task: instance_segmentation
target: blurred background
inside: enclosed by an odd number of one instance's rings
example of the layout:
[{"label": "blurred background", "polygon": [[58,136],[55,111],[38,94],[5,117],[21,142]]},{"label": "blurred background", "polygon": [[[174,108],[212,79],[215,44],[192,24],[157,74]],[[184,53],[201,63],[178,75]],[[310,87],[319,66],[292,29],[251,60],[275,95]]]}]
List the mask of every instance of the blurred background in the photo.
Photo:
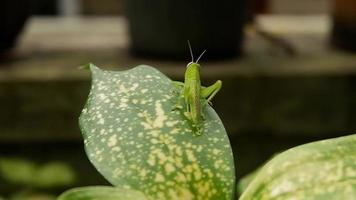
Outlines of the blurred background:
[{"label": "blurred background", "polygon": [[196,56],[206,48],[207,52],[201,60],[203,85],[209,85],[219,78],[223,81],[223,88],[213,101],[214,107],[224,122],[234,150],[238,178],[248,174],[276,153],[288,148],[311,141],[351,134],[356,130],[356,36],[356,0],[222,0],[218,1],[208,0],[100,0],[1,0],[0,8],[0,199],[52,199],[66,189],[77,186],[107,184],[91,165],[84,152],[82,138],[78,126],[78,118],[86,100],[90,86],[90,74],[86,71],[78,70],[78,66],[91,62],[106,69],[123,70],[143,63],[157,67],[173,79],[182,80],[186,64],[191,60],[186,42],[189,38]]}]

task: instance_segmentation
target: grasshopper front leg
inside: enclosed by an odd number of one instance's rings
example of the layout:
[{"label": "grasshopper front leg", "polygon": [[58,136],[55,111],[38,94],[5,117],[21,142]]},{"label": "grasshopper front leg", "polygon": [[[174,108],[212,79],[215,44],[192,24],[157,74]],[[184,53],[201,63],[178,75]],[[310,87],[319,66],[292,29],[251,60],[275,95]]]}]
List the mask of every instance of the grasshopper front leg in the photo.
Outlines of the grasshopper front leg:
[{"label": "grasshopper front leg", "polygon": [[183,88],[184,87],[184,83],[179,81],[172,81],[172,84],[177,87],[182,87]]},{"label": "grasshopper front leg", "polygon": [[212,99],[217,93],[221,88],[222,86],[222,81],[219,80],[217,81],[212,85],[208,87],[202,87],[201,92],[201,97],[205,99],[206,99],[206,103],[210,103],[210,102]]},{"label": "grasshopper front leg", "polygon": [[175,110],[179,110],[183,108],[182,104],[187,102],[185,102],[184,89],[184,83],[182,82],[176,81],[172,81],[172,84],[178,89],[176,90],[175,88],[173,92],[176,94],[178,94],[178,99],[176,103],[172,109],[172,111]]}]

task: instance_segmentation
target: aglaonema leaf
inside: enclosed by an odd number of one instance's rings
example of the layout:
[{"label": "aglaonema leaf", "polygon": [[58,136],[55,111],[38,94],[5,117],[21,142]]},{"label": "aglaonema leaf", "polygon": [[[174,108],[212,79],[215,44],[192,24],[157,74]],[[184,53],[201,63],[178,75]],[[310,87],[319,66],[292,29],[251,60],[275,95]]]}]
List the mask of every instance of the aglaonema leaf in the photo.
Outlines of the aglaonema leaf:
[{"label": "aglaonema leaf", "polygon": [[286,200],[290,199],[317,200],[336,200],[347,199],[349,200],[356,199],[356,135],[349,136],[315,142],[299,146],[286,151],[278,155],[270,161],[261,169],[242,195],[240,200]]},{"label": "aglaonema leaf", "polygon": [[245,191],[248,186],[252,181],[255,177],[258,171],[259,170],[255,171],[254,171],[249,174],[248,174],[240,179],[237,184],[237,186],[236,191],[238,195],[240,195]]},{"label": "aglaonema leaf", "polygon": [[89,186],[91,187],[87,187],[75,188],[67,191],[58,197],[57,200],[147,200],[146,198],[141,192],[127,189],[111,187],[107,186]]},{"label": "aglaonema leaf", "polygon": [[233,198],[235,177],[232,153],[229,141],[223,125],[215,111],[207,104],[203,110],[204,120],[202,125],[204,134],[195,137],[190,120],[186,117],[184,105],[182,109],[174,109],[179,101],[179,89],[163,74],[151,67],[142,65],[127,71],[105,71],[91,65],[93,79],[89,98],[80,118],[80,125],[85,141],[85,146],[88,157],[100,173],[115,186],[130,188],[141,191],[152,200],[165,200],[169,199],[190,200],[229,200]]}]

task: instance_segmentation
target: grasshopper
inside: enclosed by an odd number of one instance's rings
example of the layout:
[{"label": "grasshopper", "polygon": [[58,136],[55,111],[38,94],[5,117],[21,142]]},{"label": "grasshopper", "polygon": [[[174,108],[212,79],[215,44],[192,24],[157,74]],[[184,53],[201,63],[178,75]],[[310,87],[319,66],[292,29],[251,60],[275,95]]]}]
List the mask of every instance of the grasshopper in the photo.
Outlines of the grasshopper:
[{"label": "grasshopper", "polygon": [[192,60],[191,62],[187,64],[187,68],[185,74],[184,83],[176,81],[172,82],[181,89],[180,96],[184,101],[186,109],[186,114],[187,118],[191,120],[192,125],[193,129],[195,135],[202,135],[202,122],[204,118],[202,110],[208,104],[209,104],[212,99],[222,87],[222,82],[219,80],[212,85],[208,87],[201,86],[200,74],[200,70],[201,66],[198,62],[202,56],[206,51],[203,51],[196,61],[194,61],[194,57],[190,43],[188,40],[188,44]]}]

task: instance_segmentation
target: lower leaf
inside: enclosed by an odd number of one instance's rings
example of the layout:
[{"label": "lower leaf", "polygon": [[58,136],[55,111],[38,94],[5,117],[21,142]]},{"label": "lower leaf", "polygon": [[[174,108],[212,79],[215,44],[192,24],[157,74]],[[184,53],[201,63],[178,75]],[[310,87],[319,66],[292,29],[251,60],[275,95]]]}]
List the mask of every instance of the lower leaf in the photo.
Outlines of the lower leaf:
[{"label": "lower leaf", "polygon": [[77,188],[69,190],[58,197],[57,200],[147,200],[146,198],[141,192],[133,190],[128,189],[118,188],[106,186],[92,186],[90,187],[85,187]]},{"label": "lower leaf", "polygon": [[267,163],[258,173],[256,177],[249,185],[239,200],[270,200],[303,199],[314,200],[319,199],[328,200],[333,199],[337,200],[342,199],[356,199],[356,135],[349,136],[315,142],[299,146],[286,151],[280,154]]}]

